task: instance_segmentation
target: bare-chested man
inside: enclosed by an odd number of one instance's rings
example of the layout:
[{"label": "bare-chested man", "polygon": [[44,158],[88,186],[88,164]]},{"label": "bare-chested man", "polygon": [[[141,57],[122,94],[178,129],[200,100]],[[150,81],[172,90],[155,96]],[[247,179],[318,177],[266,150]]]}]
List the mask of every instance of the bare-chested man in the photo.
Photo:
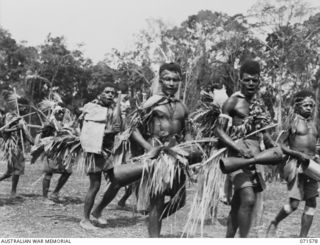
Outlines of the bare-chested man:
[{"label": "bare-chested man", "polygon": [[[188,112],[185,105],[175,97],[179,84],[182,80],[181,67],[174,63],[165,63],[160,68],[159,72],[161,89],[160,93],[149,98],[142,106],[142,110],[151,116],[148,119],[146,125],[140,125],[143,132],[136,128],[132,135],[133,139],[147,151],[152,151],[156,146],[163,145],[172,146],[182,141],[191,139],[188,128]],[[168,188],[165,192],[155,195],[151,195],[150,200],[148,230],[150,237],[159,237],[161,228],[162,220],[175,212],[185,204],[186,193],[185,186],[185,176],[183,172],[179,177],[176,177],[172,188]],[[101,217],[101,212],[112,200],[118,191],[120,186],[110,177],[111,183],[102,200],[91,214],[95,217]],[[166,203],[164,201],[165,195],[170,196],[171,200]],[[171,202],[174,196],[180,202]]]},{"label": "bare-chested man", "polygon": [[295,94],[294,99],[294,117],[290,121],[290,125],[282,141],[282,151],[290,156],[284,167],[284,176],[288,182],[289,198],[289,203],[283,206],[278,214],[269,226],[267,233],[268,236],[275,236],[276,230],[279,223],[298,208],[300,201],[305,200],[305,208],[302,215],[301,224],[300,237],[307,237],[310,228],[312,223],[316,207],[316,198],[318,195],[318,185],[317,181],[302,173],[300,166],[309,159],[315,160],[316,150],[316,142],[318,138],[318,132],[313,118],[313,114],[315,106],[315,100],[314,95],[312,92],[304,90]]},{"label": "bare-chested man", "polygon": [[[268,133],[264,132],[240,141],[237,143],[234,141],[258,129],[268,125],[270,122],[270,117],[262,101],[256,95],[258,91],[260,83],[260,66],[258,62],[252,60],[248,60],[241,65],[240,74],[241,91],[235,93],[223,104],[222,113],[219,117],[216,129],[216,134],[229,151],[229,156],[241,156],[246,158],[250,158],[262,151],[265,146],[270,147],[275,146]],[[227,233],[225,237],[234,237],[239,227],[239,237],[247,237],[251,226],[251,218],[256,198],[256,193],[262,191],[264,183],[261,183],[262,179],[259,176],[259,165],[244,168],[231,173],[230,177],[234,187],[234,192],[231,204],[231,210],[228,219]]]},{"label": "bare-chested man", "polygon": [[[159,95],[155,95],[150,98],[144,103],[144,107],[146,107],[153,111],[152,115],[146,126],[146,133],[143,137],[139,130],[135,131],[133,137],[145,150],[149,151],[158,145],[157,141],[159,141],[165,145],[173,145],[185,140],[190,140],[191,136],[188,129],[188,112],[185,105],[175,97],[179,84],[182,80],[181,67],[174,63],[166,63],[161,66],[159,72],[159,80],[161,87],[161,91]],[[185,204],[186,192],[184,184],[185,184],[185,176],[183,173],[178,179],[177,175],[175,181],[173,188],[167,189],[165,193],[161,193],[157,195],[151,195],[150,199],[148,231],[150,237],[159,237],[162,223],[162,219],[170,215]],[[171,203],[164,203],[165,194],[173,198],[177,193],[179,191],[180,202],[170,209],[165,207]]]}]

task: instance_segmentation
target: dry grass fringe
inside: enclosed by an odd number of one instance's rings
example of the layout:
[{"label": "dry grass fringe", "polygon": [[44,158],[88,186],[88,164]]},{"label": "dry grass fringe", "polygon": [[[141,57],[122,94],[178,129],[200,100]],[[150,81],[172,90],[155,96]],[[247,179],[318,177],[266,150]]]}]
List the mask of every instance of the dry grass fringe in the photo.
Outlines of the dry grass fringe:
[{"label": "dry grass fringe", "polygon": [[197,185],[196,192],[194,196],[192,204],[189,212],[188,219],[184,228],[183,235],[186,235],[187,237],[196,233],[198,228],[198,224],[200,223],[201,232],[201,236],[203,236],[203,229],[204,223],[208,213],[212,210],[215,210],[219,202],[219,194],[221,185],[225,180],[225,175],[221,171],[219,165],[219,160],[225,156],[226,154],[225,148],[218,150],[213,149],[211,152],[210,157],[203,162],[200,167],[200,171],[198,174],[198,180]]},{"label": "dry grass fringe", "polygon": [[2,159],[7,162],[8,165],[7,166],[12,169],[15,161],[19,158],[20,150],[18,145],[18,141],[13,135],[9,135],[11,136],[3,140],[2,148],[3,154],[3,155]]},{"label": "dry grass fringe", "polygon": [[[188,177],[190,177],[190,172],[189,165],[187,157],[190,150],[195,149],[204,153],[204,151],[201,147],[197,142],[191,141],[189,142],[185,142],[170,148],[164,146],[163,145],[158,154],[155,158],[151,159],[149,153],[132,159],[133,163],[134,162],[138,161],[142,163],[144,167],[140,184],[139,191],[139,199],[138,206],[142,207],[146,207],[149,201],[149,196],[156,196],[165,192],[165,190],[173,188],[175,178],[180,179],[181,175],[184,174]],[[173,199],[172,205],[175,205],[175,200],[176,195]]]},{"label": "dry grass fringe", "polygon": [[[203,228],[207,213],[212,210],[215,210],[219,203],[220,186],[224,183],[225,179],[225,175],[221,172],[219,164],[220,159],[226,156],[227,152],[225,147],[218,150],[213,148],[210,153],[210,156],[202,162],[198,164],[191,166],[194,168],[199,167],[200,171],[198,174],[198,183],[196,191],[192,205],[189,213],[187,222],[184,228],[183,234],[188,236],[192,235],[196,233],[198,228],[198,224],[200,223],[200,232],[203,237]],[[270,125],[255,131],[242,138],[246,138],[266,130],[273,128],[277,126],[277,124],[272,124]]]}]

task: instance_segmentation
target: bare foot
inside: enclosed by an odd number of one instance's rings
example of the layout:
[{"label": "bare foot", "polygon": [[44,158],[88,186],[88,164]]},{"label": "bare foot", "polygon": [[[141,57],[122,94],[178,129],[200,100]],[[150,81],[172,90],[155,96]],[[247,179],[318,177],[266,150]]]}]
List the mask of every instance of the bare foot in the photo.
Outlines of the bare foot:
[{"label": "bare foot", "polygon": [[95,222],[100,225],[107,225],[107,223],[108,223],[106,219],[101,216],[97,217],[95,217],[92,213],[91,215],[91,219],[94,223]]},{"label": "bare foot", "polygon": [[57,193],[52,193],[49,197],[50,200],[59,200],[59,194]]},{"label": "bare foot", "polygon": [[276,230],[277,232],[277,227],[274,222],[275,221],[272,221],[269,226],[267,230],[266,237],[269,238],[275,238],[277,237],[277,233]]},{"label": "bare foot", "polygon": [[22,196],[18,194],[14,191],[12,192],[11,190],[10,197],[11,198],[24,198]]},{"label": "bare foot", "polygon": [[15,192],[11,192],[10,197],[12,199],[16,198],[17,197],[17,193]]},{"label": "bare foot", "polygon": [[83,229],[88,230],[97,230],[98,228],[91,223],[90,220],[84,219],[80,221],[80,225]]},{"label": "bare foot", "polygon": [[56,203],[46,197],[43,197],[43,203],[47,205],[53,205]]}]

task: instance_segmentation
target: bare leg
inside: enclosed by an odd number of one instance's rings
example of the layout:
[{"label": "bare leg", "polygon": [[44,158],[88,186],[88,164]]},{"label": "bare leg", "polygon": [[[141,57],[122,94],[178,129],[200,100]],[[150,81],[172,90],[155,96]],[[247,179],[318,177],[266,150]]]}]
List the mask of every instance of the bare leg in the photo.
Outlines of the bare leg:
[{"label": "bare leg", "polygon": [[[252,213],[251,225],[253,229],[259,227],[262,223],[263,214],[264,210],[264,193],[262,192],[257,192],[256,195],[255,203]],[[258,231],[255,229],[254,230],[254,236],[257,237],[258,237]]]},{"label": "bare leg", "polygon": [[164,203],[164,195],[159,195],[155,197],[150,197],[150,211],[149,216],[148,229],[149,237],[160,237],[161,226],[162,224],[161,215],[163,211]]},{"label": "bare leg", "polygon": [[51,173],[45,173],[43,178],[42,185],[43,197],[46,198],[48,197],[48,193],[49,191],[51,179],[53,174]]},{"label": "bare leg", "polygon": [[255,202],[255,194],[252,187],[245,187],[247,188],[240,189],[239,192],[240,202],[240,206],[238,212],[238,217],[239,233],[241,238],[244,238],[248,236],[251,224],[251,217]]},{"label": "bare leg", "polygon": [[119,200],[118,205],[118,206],[123,207],[127,206],[126,205],[126,202],[129,197],[131,196],[133,188],[133,185],[128,185],[130,186],[125,187],[125,192],[122,198]]},{"label": "bare leg", "polygon": [[237,216],[239,208],[240,201],[239,198],[239,191],[236,191],[233,196],[231,203],[231,210],[228,217],[227,224],[227,230],[226,237],[229,238],[234,238],[236,234],[238,227],[238,220]]},{"label": "bare leg", "polygon": [[9,172],[4,173],[1,177],[0,175],[0,181],[2,181],[12,176],[11,175]]},{"label": "bare leg", "polygon": [[316,198],[314,197],[307,200],[306,201],[306,206],[305,211],[302,216],[301,220],[301,224],[300,237],[307,237],[309,231],[313,221],[314,212],[316,208]]},{"label": "bare leg", "polygon": [[94,229],[95,227],[91,224],[90,219],[90,215],[95,199],[96,195],[98,192],[100,188],[101,182],[101,172],[97,172],[99,173],[89,173],[90,184],[89,189],[86,195],[84,203],[84,218],[80,223],[81,226],[86,229]]},{"label": "bare leg", "polygon": [[227,199],[228,205],[230,205],[232,197],[232,192],[233,190],[232,183],[229,176],[227,176],[225,186],[226,197]]},{"label": "bare leg", "polygon": [[13,175],[12,178],[12,183],[11,196],[14,197],[16,196],[17,184],[18,186],[19,178],[21,176],[17,175]]},{"label": "bare leg", "polygon": [[266,236],[269,237],[274,237],[276,234],[277,227],[280,222],[287,217],[294,211],[298,208],[300,201],[296,199],[290,198],[289,202],[289,206],[288,204],[283,206],[273,221],[272,220],[268,228]]},{"label": "bare leg", "polygon": [[111,183],[109,185],[102,199],[98,205],[96,207],[92,213],[92,216],[97,219],[94,220],[101,225],[106,225],[107,223],[107,221],[101,217],[103,209],[114,199],[118,192],[121,187],[122,186],[115,181],[113,169],[111,169],[107,171],[107,175],[105,175],[106,179],[108,177]]},{"label": "bare leg", "polygon": [[299,237],[307,237],[309,231],[313,221],[313,215],[308,215],[304,213],[302,214],[301,223],[301,228]]},{"label": "bare leg", "polygon": [[5,173],[4,174],[0,176],[0,181],[2,181],[10,177],[11,177],[13,171],[12,166],[11,168],[8,164],[7,167],[7,169]]},{"label": "bare leg", "polygon": [[114,199],[118,192],[121,187],[119,185],[112,183],[108,186],[108,188],[105,193],[101,201],[100,202],[96,207],[92,213],[93,216],[97,218],[101,217],[102,211],[110,202]]},{"label": "bare leg", "polygon": [[65,173],[61,174],[61,175],[59,179],[56,187],[54,191],[53,192],[54,195],[58,195],[58,194],[61,189],[65,184],[69,178],[71,174],[72,173]]},{"label": "bare leg", "polygon": [[230,179],[228,174],[227,176],[224,183],[223,190],[223,196],[221,200],[224,204],[229,205],[230,205],[232,196],[232,181],[231,183]]}]

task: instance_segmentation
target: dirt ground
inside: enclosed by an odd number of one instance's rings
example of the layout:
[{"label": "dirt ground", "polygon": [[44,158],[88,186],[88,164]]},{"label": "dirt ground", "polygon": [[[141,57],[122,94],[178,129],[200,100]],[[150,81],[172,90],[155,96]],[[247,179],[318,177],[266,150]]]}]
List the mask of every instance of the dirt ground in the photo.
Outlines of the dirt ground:
[{"label": "dirt ground", "polygon": [[[107,207],[103,214],[108,220],[108,225],[95,231],[85,231],[78,225],[82,217],[83,207],[83,201],[88,185],[88,180],[87,176],[75,172],[70,178],[68,182],[62,190],[60,201],[52,204],[47,204],[42,200],[41,193],[42,165],[39,163],[32,165],[27,163],[25,173],[21,178],[18,187],[19,198],[11,199],[9,197],[11,185],[11,180],[6,180],[0,183],[0,237],[6,238],[11,237],[17,238],[20,237],[29,238],[33,237],[46,238],[90,238],[94,237],[103,238],[142,238],[147,237],[146,220],[146,216],[133,212],[134,203],[135,201],[133,197],[129,198],[127,209],[121,209],[117,207],[117,203],[119,196]],[[287,198],[286,187],[284,183],[277,182],[268,185],[265,195],[265,206],[261,225],[253,229],[250,235],[252,237],[264,237],[266,229],[270,221],[276,214],[281,206],[287,202]],[[164,221],[162,231],[162,237],[181,237],[188,213],[190,204],[192,199],[192,185],[188,189],[188,195],[187,206],[181,210],[175,215]],[[208,221],[204,228],[204,237],[212,237],[220,238],[224,237],[226,229],[226,220],[230,207],[219,203],[218,220],[213,224]],[[299,233],[301,216],[304,206],[303,202],[297,211],[290,216],[280,224],[278,232],[279,237],[296,237]],[[320,237],[320,222],[319,215],[317,212],[309,234],[310,237]],[[106,189],[106,180],[103,184],[98,194],[97,201],[101,198],[104,190]],[[58,175],[55,175],[52,180],[51,189],[55,187]],[[5,166],[3,162],[0,163],[0,170],[4,172]],[[193,236],[200,237],[200,233]]]}]

